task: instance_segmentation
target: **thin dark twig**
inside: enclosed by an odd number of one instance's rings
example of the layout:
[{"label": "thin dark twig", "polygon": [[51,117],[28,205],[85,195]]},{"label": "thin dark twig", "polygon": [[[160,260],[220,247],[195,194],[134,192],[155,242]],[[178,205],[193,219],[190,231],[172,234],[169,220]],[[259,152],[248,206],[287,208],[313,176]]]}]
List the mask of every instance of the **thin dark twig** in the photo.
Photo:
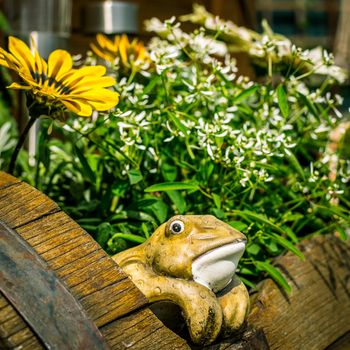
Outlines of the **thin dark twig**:
[{"label": "thin dark twig", "polygon": [[26,124],[25,128],[21,134],[13,153],[12,154],[8,170],[9,174],[13,175],[17,158],[20,151],[25,141],[29,131],[37,119],[37,117],[30,117],[27,124]]}]

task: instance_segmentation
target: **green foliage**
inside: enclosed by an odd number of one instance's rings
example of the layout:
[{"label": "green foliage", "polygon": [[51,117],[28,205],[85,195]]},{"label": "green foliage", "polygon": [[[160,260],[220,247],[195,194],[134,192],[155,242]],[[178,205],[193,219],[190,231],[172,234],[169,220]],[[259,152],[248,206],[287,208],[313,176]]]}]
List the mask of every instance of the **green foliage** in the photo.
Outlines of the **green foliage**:
[{"label": "green foliage", "polygon": [[[271,55],[261,56],[262,66],[269,66],[266,75],[257,82],[238,75],[235,62],[230,55],[223,31],[207,33],[203,28],[186,35],[171,21],[166,21],[158,31],[160,37],[154,37],[149,46],[152,63],[148,68],[124,77],[117,65],[109,68],[117,77],[116,89],[121,96],[118,108],[110,113],[101,113],[96,121],[70,118],[64,127],[53,124],[54,137],[47,137],[49,123],[44,121],[41,131],[36,176],[34,169],[23,169],[22,177],[49,195],[111,254],[141,243],[150,236],[157,226],[175,214],[213,214],[244,233],[248,239],[247,250],[240,263],[240,276],[252,288],[265,272],[289,292],[290,287],[280,271],[271,264],[271,259],[287,250],[304,259],[303,254],[295,246],[300,240],[311,235],[337,231],[345,238],[349,220],[350,201],[349,196],[350,165],[348,157],[339,158],[337,152],[329,149],[329,133],[341,122],[340,97],[330,94],[335,79],[326,72],[319,87],[312,87],[309,80],[321,72],[314,70],[310,61],[307,74],[295,64],[304,53],[301,49],[293,51],[293,67],[283,69],[279,66],[276,76]],[[329,176],[333,157],[337,159],[335,166],[338,175],[334,181]],[[270,39],[273,51],[273,38],[266,37],[264,44],[267,48]]]}]

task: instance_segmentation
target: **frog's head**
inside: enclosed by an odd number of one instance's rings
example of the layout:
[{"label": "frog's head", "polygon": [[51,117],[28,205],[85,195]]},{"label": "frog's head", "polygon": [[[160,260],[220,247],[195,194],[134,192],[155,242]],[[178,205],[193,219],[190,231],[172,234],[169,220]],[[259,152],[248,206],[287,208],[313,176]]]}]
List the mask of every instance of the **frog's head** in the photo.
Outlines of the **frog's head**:
[{"label": "frog's head", "polygon": [[184,279],[193,280],[211,289],[215,292],[224,288],[231,280],[237,267],[238,262],[244,251],[246,239],[244,235],[227,224],[210,215],[179,215],[172,218],[157,229],[145,246],[146,260],[147,264],[160,274]]}]

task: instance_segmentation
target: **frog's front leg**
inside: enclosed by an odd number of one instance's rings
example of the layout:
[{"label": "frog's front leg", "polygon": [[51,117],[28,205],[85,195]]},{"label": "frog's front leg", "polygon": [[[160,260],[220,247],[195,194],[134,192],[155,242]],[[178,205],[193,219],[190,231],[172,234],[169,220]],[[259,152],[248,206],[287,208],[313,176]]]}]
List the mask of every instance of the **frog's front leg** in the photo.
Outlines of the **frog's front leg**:
[{"label": "frog's front leg", "polygon": [[192,281],[157,275],[151,270],[141,263],[133,263],[122,268],[131,278],[136,285],[151,302],[164,301],[170,301],[180,306],[184,314],[191,338],[195,344],[208,344],[215,340],[220,332],[222,324],[222,313],[220,305],[215,295],[211,290]]},{"label": "frog's front leg", "polygon": [[249,311],[249,294],[244,284],[240,280],[236,275],[234,277],[228,286],[222,291],[217,294],[217,298],[221,306],[223,314],[223,322],[222,335],[227,336],[238,330],[243,324]]}]

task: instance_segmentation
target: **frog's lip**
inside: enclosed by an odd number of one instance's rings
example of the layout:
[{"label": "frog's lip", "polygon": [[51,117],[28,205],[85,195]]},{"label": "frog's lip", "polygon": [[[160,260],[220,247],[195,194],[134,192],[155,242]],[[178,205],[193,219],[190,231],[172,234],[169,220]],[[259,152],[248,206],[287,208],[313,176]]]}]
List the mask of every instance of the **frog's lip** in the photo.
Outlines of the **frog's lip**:
[{"label": "frog's lip", "polygon": [[239,239],[212,249],[204,253],[193,260],[192,267],[192,272],[193,278],[196,282],[205,286],[215,292],[220,291],[230,283],[235,273],[239,260],[243,254],[245,248],[246,240],[244,239]]},{"label": "frog's lip", "polygon": [[236,251],[239,252],[242,250],[242,254],[243,254],[247,240],[242,238],[238,239],[232,240],[224,244],[222,244],[218,246],[213,247],[198,255],[193,261],[194,261],[207,255],[209,255],[216,251],[226,249],[227,247],[232,249],[232,253]]}]

